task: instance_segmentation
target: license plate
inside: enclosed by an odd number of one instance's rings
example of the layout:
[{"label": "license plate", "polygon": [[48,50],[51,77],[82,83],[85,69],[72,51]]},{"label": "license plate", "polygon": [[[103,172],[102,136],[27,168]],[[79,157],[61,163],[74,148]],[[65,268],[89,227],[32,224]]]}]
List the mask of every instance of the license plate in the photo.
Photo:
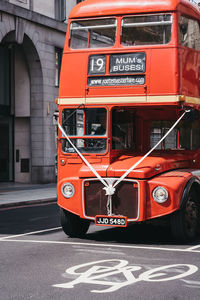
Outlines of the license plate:
[{"label": "license plate", "polygon": [[127,225],[127,217],[115,216],[104,216],[100,215],[95,217],[95,223],[96,225],[105,226],[109,226],[122,227],[126,227]]}]

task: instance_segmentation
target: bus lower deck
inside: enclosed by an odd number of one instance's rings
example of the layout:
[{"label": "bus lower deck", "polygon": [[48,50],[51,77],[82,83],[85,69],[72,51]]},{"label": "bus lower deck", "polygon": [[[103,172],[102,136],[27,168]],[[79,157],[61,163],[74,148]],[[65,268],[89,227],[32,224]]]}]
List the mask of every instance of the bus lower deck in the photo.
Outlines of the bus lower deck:
[{"label": "bus lower deck", "polygon": [[200,56],[200,41],[199,10],[188,1],[181,0],[147,1],[142,6],[140,1],[87,0],[75,7],[70,14],[62,63],[58,103],[59,107],[58,136],[58,171],[57,178],[58,204],[61,208],[61,222],[64,232],[70,236],[82,236],[86,233],[91,222],[101,226],[115,226],[126,227],[129,223],[144,222],[159,219],[167,219],[176,240],[186,241],[196,237],[200,230],[200,203],[199,199],[200,185],[200,78],[199,74]]}]

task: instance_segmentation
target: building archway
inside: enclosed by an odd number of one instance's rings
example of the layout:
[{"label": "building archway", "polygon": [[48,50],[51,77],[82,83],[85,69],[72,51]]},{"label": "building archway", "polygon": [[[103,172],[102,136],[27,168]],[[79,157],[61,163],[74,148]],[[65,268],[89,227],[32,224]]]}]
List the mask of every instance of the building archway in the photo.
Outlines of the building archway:
[{"label": "building archway", "polygon": [[[3,117],[0,114],[0,134],[3,129],[4,133],[3,137],[6,147],[0,142],[0,153],[4,152],[10,154],[6,157],[0,158],[0,167],[2,161],[2,171],[4,167],[4,177],[0,175],[0,181],[11,181],[27,183],[32,182],[32,176],[33,166],[38,155],[39,149],[42,149],[42,140],[43,132],[42,128],[43,96],[43,83],[42,70],[39,56],[35,46],[29,37],[25,33],[22,44],[16,43],[15,36],[12,31],[3,38],[0,50],[4,52],[4,58],[7,57],[7,62],[5,65],[6,72],[8,73],[6,81],[9,83],[9,88],[5,85],[4,89],[1,85],[0,93],[1,99],[4,99],[3,95],[7,94],[7,110]],[[41,145],[38,144],[38,140],[40,141]],[[43,163],[41,160],[41,166]]]}]

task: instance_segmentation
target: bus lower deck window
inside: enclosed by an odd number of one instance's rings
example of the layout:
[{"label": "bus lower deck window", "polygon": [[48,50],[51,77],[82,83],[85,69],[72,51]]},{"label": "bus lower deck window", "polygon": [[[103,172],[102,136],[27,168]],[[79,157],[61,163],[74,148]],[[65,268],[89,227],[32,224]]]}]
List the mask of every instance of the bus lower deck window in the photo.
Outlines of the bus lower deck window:
[{"label": "bus lower deck window", "polygon": [[[66,133],[70,138],[72,142],[79,151],[83,153],[105,153],[107,148],[107,112],[105,108],[79,108],[75,109],[69,108],[70,109],[65,108],[62,112],[62,125]],[[63,152],[68,153],[75,153],[75,150],[69,142],[63,137],[62,144],[62,148]]]},{"label": "bus lower deck window", "polygon": [[[157,148],[157,150],[194,150],[199,148],[200,146],[200,130],[199,121],[197,120],[190,121],[190,122],[186,120],[182,120],[164,140]],[[176,121],[152,121],[151,123],[150,138],[150,144],[151,148],[155,146],[158,141],[164,136],[174,123]]]},{"label": "bus lower deck window", "polygon": [[132,110],[124,109],[113,109],[112,114],[112,149],[117,150],[127,150],[134,149],[135,142],[134,138],[135,134],[135,115],[133,111]]}]

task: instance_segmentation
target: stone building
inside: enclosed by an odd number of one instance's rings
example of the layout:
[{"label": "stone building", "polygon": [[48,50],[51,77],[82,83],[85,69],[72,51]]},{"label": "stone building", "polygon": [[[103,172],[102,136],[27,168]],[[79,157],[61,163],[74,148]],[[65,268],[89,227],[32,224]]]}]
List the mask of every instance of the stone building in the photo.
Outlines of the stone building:
[{"label": "stone building", "polygon": [[27,183],[46,183],[55,181],[55,131],[53,123],[53,114],[56,108],[54,102],[54,98],[58,96],[59,74],[62,52],[65,37],[67,17],[72,7],[77,3],[82,1],[72,0],[0,0],[0,181],[11,181]]}]

